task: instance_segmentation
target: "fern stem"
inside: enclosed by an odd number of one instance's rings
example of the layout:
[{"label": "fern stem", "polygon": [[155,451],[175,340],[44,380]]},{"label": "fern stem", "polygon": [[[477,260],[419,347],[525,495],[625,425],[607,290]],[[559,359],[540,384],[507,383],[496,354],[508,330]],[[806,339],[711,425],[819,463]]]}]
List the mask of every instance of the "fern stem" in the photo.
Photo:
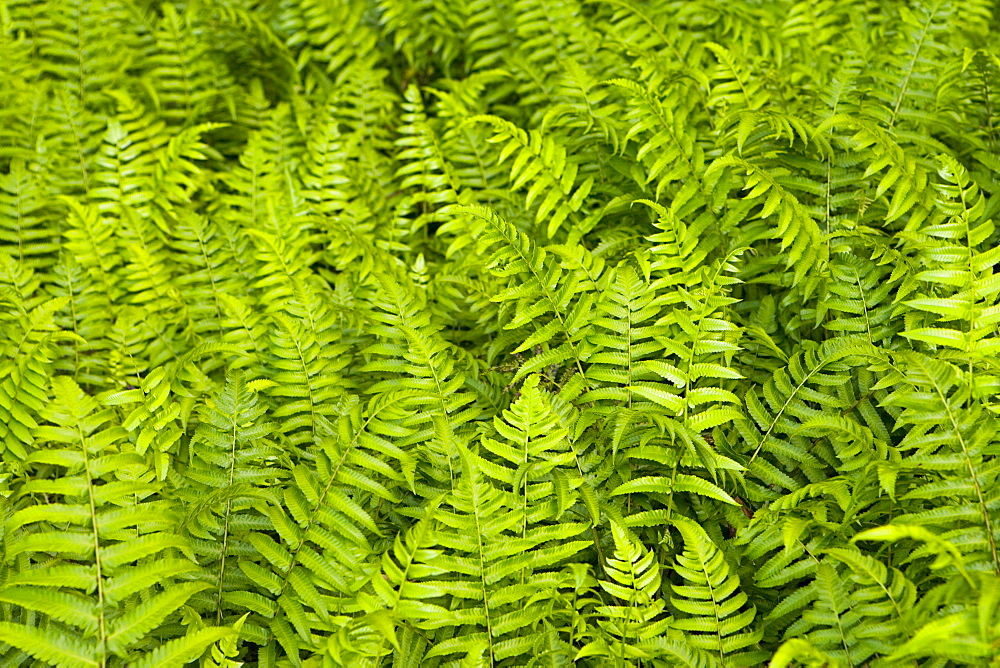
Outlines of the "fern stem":
[{"label": "fern stem", "polygon": [[957,437],[975,492],[985,526],[986,535],[995,572],[1000,576],[1000,557],[987,505],[978,476],[959,423],[945,394],[933,374],[927,374],[932,381],[934,389],[946,412],[949,422]]},{"label": "fern stem", "polygon": [[[223,532],[216,598],[217,600],[216,624],[221,626],[223,617],[223,607],[224,581],[227,557],[230,519],[232,506],[232,498],[226,500],[226,508],[223,525]],[[231,488],[234,483],[235,476],[237,453],[238,433],[237,414],[233,419],[229,474],[228,484]],[[239,396],[235,405],[240,406]]]},{"label": "fern stem", "polygon": [[107,664],[107,642],[108,638],[105,615],[105,601],[103,569],[93,478],[91,471],[91,463],[85,435],[77,420],[76,429],[80,442],[83,456],[88,495],[88,502],[93,540],[95,574],[97,595],[100,668],[104,668]]},{"label": "fern stem", "polygon": [[487,639],[489,651],[490,663],[491,667],[495,665],[495,661],[493,635],[493,629],[490,611],[489,600],[489,593],[486,583],[486,567],[485,550],[483,544],[483,530],[479,512],[480,508],[474,493],[473,500],[473,516],[475,520],[475,531],[478,550],[479,572],[479,578],[483,599],[484,613],[487,631]]},{"label": "fern stem", "polygon": [[904,99],[914,70],[925,40],[926,40],[931,24],[940,6],[940,2],[935,6],[934,11],[928,12],[927,19],[920,33],[920,37],[914,49],[912,57],[909,63],[902,83],[899,90],[888,125],[889,129],[894,126],[899,110]]}]

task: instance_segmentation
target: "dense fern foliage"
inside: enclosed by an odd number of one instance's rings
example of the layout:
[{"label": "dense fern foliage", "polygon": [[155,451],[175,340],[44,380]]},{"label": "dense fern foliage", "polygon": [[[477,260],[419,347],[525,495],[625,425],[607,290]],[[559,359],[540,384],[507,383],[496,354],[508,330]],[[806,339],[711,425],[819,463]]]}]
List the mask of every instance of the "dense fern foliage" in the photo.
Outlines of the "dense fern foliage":
[{"label": "dense fern foliage", "polygon": [[523,666],[1000,666],[1000,153],[1000,3],[983,0],[0,0],[0,666],[118,667]]}]

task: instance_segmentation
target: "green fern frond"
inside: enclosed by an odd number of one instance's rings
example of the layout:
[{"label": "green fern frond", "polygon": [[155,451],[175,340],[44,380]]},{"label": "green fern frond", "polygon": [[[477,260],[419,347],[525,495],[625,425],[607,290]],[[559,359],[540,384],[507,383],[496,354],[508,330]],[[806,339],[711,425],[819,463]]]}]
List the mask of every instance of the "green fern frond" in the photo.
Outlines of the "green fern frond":
[{"label": "green fern frond", "polygon": [[580,212],[595,183],[594,177],[588,177],[576,185],[580,165],[566,154],[565,149],[548,134],[544,135],[537,131],[528,132],[498,117],[485,116],[478,119],[492,124],[495,132],[491,142],[504,144],[499,156],[501,164],[513,155],[510,177],[512,191],[526,188],[525,205],[530,208],[535,202],[539,203],[535,213],[535,221],[539,224],[544,223],[548,238],[552,238],[566,221],[571,229],[578,229],[583,223]]},{"label": "green fern frond", "polygon": [[723,554],[699,525],[685,518],[676,518],[671,521],[680,532],[684,542],[684,551],[676,556],[675,570],[688,584],[671,586],[675,596],[671,598],[671,604],[684,616],[672,623],[673,627],[687,631],[690,642],[695,646],[712,652],[717,655],[721,664],[740,665],[753,665],[761,659],[761,651],[746,649],[757,644],[762,636],[762,631],[749,628],[757,612],[753,606],[746,606],[749,597],[739,589],[741,580],[731,572]]},{"label": "green fern frond", "polygon": [[[195,565],[174,555],[188,553],[188,544],[175,532],[176,518],[170,503],[150,497],[157,489],[138,454],[116,451],[115,442],[125,434],[121,427],[106,425],[112,415],[64,375],[52,380],[53,403],[40,412],[49,423],[35,428],[35,438],[49,447],[39,448],[27,457],[25,465],[52,472],[24,483],[20,491],[24,499],[7,519],[7,560],[18,558],[41,573],[55,574],[52,569],[80,569],[84,579],[47,578],[34,580],[44,588],[27,590],[10,583],[0,591],[26,608],[37,610],[71,627],[85,642],[67,640],[53,621],[40,628],[9,623],[3,639],[43,660],[56,660],[61,665],[103,665],[113,656],[128,657],[145,647],[155,646],[156,630],[197,592],[207,586],[200,583],[171,583],[170,579],[130,583],[132,571],[159,558],[165,574],[174,562],[173,574],[193,569]],[[42,494],[42,499],[31,499],[32,494]]]}]

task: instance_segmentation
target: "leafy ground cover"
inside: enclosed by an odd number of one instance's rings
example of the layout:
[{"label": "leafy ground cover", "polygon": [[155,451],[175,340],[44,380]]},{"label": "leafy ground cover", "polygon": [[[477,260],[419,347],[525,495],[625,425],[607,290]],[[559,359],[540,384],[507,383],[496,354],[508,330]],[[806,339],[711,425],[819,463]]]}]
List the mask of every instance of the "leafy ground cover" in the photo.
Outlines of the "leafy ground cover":
[{"label": "leafy ground cover", "polygon": [[993,221],[1000,209],[1000,17],[992,0],[728,0],[0,0],[0,666],[278,666],[869,666],[1000,666],[1000,400],[1000,235]]}]

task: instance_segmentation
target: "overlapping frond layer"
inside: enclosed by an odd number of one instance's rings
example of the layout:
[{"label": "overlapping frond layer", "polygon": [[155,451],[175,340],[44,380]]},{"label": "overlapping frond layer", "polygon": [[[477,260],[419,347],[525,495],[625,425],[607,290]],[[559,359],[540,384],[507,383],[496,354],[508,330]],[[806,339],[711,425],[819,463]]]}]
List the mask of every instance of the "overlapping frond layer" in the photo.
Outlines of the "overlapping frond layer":
[{"label": "overlapping frond layer", "polygon": [[0,0],[0,666],[132,667],[658,667],[995,665],[1000,646],[1000,128],[1000,6],[993,0],[683,0]]}]

